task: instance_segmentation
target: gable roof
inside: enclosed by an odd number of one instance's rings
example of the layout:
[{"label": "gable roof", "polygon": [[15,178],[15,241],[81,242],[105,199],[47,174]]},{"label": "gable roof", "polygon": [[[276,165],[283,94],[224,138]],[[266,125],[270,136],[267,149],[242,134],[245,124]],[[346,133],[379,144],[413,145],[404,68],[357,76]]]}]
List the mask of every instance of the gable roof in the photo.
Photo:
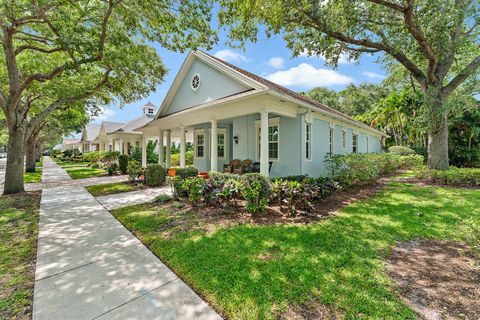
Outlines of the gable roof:
[{"label": "gable roof", "polygon": [[125,123],[114,122],[108,121],[103,121],[102,124],[107,134],[117,130],[118,129],[122,127]]},{"label": "gable roof", "polygon": [[98,136],[100,131],[101,125],[97,124],[87,124],[85,127],[84,131],[84,135],[82,135],[82,140],[95,140]]},{"label": "gable roof", "polygon": [[247,93],[252,94],[266,91],[293,101],[303,105],[309,107],[314,111],[321,111],[327,113],[335,118],[349,122],[359,127],[373,131],[383,136],[386,134],[378,130],[345,114],[322,103],[284,87],[223,60],[205,52],[199,51],[191,51],[186,58],[160,107],[154,119],[162,118],[165,114],[170,103],[177,92],[180,84],[187,73],[195,58],[199,59],[203,62],[236,80],[244,84],[251,89],[231,95],[232,96],[224,97],[198,105],[191,106],[181,111],[182,112],[205,105],[219,102],[226,99],[230,100],[242,97]]},{"label": "gable roof", "polygon": [[353,118],[343,113],[320,102],[319,101],[293,91],[285,87],[279,85],[273,82],[252,73],[207,53],[203,52],[202,53],[224,65],[260,83],[268,88],[269,90],[280,93],[280,94],[289,96],[307,103],[317,108],[321,109],[330,113],[336,115],[349,121],[353,121],[358,125],[366,128],[375,130],[384,135],[385,134],[368,125]]},{"label": "gable roof", "polygon": [[[115,132],[125,132],[134,133],[135,129],[137,129],[147,124],[154,119],[154,115],[148,115],[144,114],[134,119],[123,125],[114,131]],[[155,107],[153,104],[151,106]]]}]

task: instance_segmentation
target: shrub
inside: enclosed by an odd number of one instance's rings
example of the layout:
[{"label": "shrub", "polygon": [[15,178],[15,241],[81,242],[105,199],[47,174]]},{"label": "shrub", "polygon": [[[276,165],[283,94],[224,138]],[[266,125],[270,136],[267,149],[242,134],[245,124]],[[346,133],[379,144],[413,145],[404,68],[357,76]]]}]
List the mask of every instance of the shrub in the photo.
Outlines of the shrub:
[{"label": "shrub", "polygon": [[142,169],[138,161],[134,160],[131,160],[128,162],[127,171],[129,177],[129,181],[133,182],[134,181],[142,174]]},{"label": "shrub", "polygon": [[111,163],[107,168],[107,172],[109,176],[113,175],[118,172],[118,167],[117,163]]},{"label": "shrub", "polygon": [[237,201],[236,200],[240,197],[242,184],[239,179],[234,178],[230,178],[223,182],[221,189],[217,194],[217,196],[225,202],[229,203],[232,199],[234,201],[235,205],[237,205]]},{"label": "shrub", "polygon": [[204,179],[200,177],[192,177],[184,180],[181,188],[186,192],[190,203],[194,206],[198,205],[202,199],[204,192],[205,179]]},{"label": "shrub", "polygon": [[213,171],[208,173],[209,178],[212,182],[215,188],[222,188],[226,182],[226,181],[231,179],[233,180],[240,181],[241,179],[241,175],[227,173],[213,172]]},{"label": "shrub", "polygon": [[145,184],[149,186],[157,186],[164,183],[165,182],[166,170],[164,166],[159,164],[148,164],[146,168],[145,169]]},{"label": "shrub", "polygon": [[120,155],[118,159],[119,167],[119,169],[122,174],[126,174],[128,169],[128,155]]},{"label": "shrub", "polygon": [[85,153],[83,156],[84,161],[89,162],[99,162],[102,158],[102,153],[98,151],[93,151],[91,152]]},{"label": "shrub", "polygon": [[271,185],[269,179],[265,176],[259,173],[248,173],[241,176],[241,192],[243,197],[247,202],[245,207],[248,211],[253,213],[260,212],[264,211],[268,205],[269,199],[271,195]]},{"label": "shrub", "polygon": [[100,162],[96,161],[98,162],[93,162],[89,164],[89,167],[96,169],[100,168],[102,167]]},{"label": "shrub", "polygon": [[103,162],[109,163],[116,162],[120,155],[120,152],[118,151],[107,151],[105,152],[100,152],[100,161]]},{"label": "shrub", "polygon": [[72,157],[74,153],[74,149],[68,149],[64,151],[63,152],[63,156],[66,157]]},{"label": "shrub", "polygon": [[416,168],[424,164],[424,157],[421,155],[409,155],[407,156],[402,156],[401,159],[401,167],[405,169],[409,169]]},{"label": "shrub", "polygon": [[416,156],[412,155],[405,159],[404,157],[393,153],[382,153],[372,154],[352,154],[334,155],[330,157],[326,157],[326,164],[331,173],[332,177],[343,186],[358,185],[372,182],[378,179],[381,175],[390,174],[394,172],[401,167],[407,167],[417,163],[421,160],[420,156]]},{"label": "shrub", "polygon": [[198,171],[196,168],[192,167],[185,167],[183,168],[177,168],[176,171],[176,176],[180,177],[181,179],[185,179],[189,177],[195,177],[198,175]]},{"label": "shrub", "polygon": [[[194,155],[193,150],[189,150],[185,152],[186,162],[186,166],[193,165],[193,163]],[[180,164],[180,153],[173,153],[175,154],[171,154],[171,166],[179,166]]]},{"label": "shrub", "polygon": [[169,177],[168,176],[167,181],[170,185],[172,189],[172,194],[173,192],[174,197],[186,196],[187,195],[185,191],[182,190],[183,183],[183,179],[178,176],[173,176],[175,177]]},{"label": "shrub", "polygon": [[392,146],[388,148],[388,152],[403,156],[416,154],[416,152],[412,149],[408,147],[404,146]]},{"label": "shrub", "polygon": [[163,203],[170,202],[173,198],[169,195],[165,194],[161,194],[157,196],[156,196],[154,200],[156,202]]},{"label": "shrub", "polygon": [[277,178],[273,178],[272,181],[280,180],[293,181],[301,182],[308,178],[308,175],[291,175],[289,176]]},{"label": "shrub", "polygon": [[290,180],[278,178],[272,182],[272,189],[273,197],[280,207],[286,207],[291,214],[295,214],[299,208],[309,212],[313,207],[314,202],[321,198],[325,197],[330,194],[338,188],[337,184],[330,178],[326,177],[321,177],[316,179],[305,176],[303,180],[297,179]]},{"label": "shrub", "polygon": [[417,171],[416,175],[419,179],[426,180],[427,182],[445,185],[459,186],[474,187],[480,187],[480,169],[476,168],[464,168],[450,167],[450,170],[437,170],[425,169]]}]

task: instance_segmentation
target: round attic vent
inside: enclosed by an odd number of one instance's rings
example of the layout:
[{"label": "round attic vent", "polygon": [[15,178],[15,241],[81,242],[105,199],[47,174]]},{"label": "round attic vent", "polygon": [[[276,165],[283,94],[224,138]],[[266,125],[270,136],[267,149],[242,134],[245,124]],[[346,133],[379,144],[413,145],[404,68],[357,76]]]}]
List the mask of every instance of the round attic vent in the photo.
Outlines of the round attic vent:
[{"label": "round attic vent", "polygon": [[200,85],[200,75],[198,74],[194,74],[191,79],[191,87],[193,91],[197,91]]}]

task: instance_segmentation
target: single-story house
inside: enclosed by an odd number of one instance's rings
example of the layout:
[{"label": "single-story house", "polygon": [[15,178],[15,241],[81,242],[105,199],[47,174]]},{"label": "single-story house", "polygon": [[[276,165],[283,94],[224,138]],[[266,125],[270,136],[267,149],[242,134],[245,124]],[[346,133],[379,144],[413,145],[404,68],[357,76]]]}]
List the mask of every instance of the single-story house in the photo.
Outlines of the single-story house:
[{"label": "single-story house", "polygon": [[[172,136],[180,137],[180,165],[185,166],[185,154],[186,132],[193,132],[194,141],[194,166],[201,171],[222,171],[224,165],[235,159],[243,160],[248,159],[258,163],[261,173],[274,177],[279,176],[307,174],[313,176],[326,175],[327,171],[324,161],[327,154],[381,152],[385,134],[317,101],[304,96],[201,51],[195,51],[189,53],[159,109],[154,120],[139,129],[144,135],[144,142],[147,137],[158,137],[163,146],[165,136],[167,149],[165,161],[167,168],[170,164],[168,147]],[[163,153],[158,162],[164,163]]]},{"label": "single-story house", "polygon": [[81,145],[81,153],[85,153],[93,151],[99,151],[100,147],[98,139],[98,135],[100,130],[101,125],[95,124],[87,124],[83,130],[82,133],[80,141]]},{"label": "single-story house", "polygon": [[118,151],[122,154],[131,154],[136,146],[140,146],[142,142],[143,137],[142,133],[134,130],[147,124],[154,119],[156,112],[156,107],[150,102],[142,106],[142,115],[126,123],[108,121],[104,121],[100,124],[87,124],[82,132],[81,140],[80,142],[82,147],[81,150],[83,153],[93,151]]},{"label": "single-story house", "polygon": [[61,151],[76,149],[80,152],[82,151],[82,145],[79,139],[63,139]]}]

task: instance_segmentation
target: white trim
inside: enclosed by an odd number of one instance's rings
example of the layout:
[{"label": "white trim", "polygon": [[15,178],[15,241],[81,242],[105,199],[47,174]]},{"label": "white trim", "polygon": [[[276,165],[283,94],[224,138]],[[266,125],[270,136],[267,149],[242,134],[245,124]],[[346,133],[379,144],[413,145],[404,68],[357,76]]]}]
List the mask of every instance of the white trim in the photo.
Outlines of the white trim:
[{"label": "white trim", "polygon": [[[195,129],[194,132],[194,159],[205,159],[206,151],[206,130],[204,129]],[[198,157],[197,148],[198,143],[197,142],[197,135],[203,135],[203,155],[202,157]]]},{"label": "white trim", "polygon": [[335,129],[330,126],[329,129],[329,134],[328,138],[329,146],[329,152],[327,152],[331,155],[334,155],[335,153]]},{"label": "white trim", "polygon": [[[192,91],[196,92],[199,88],[201,84],[201,78],[199,73],[194,73],[191,78],[190,81],[190,86],[192,90]],[[198,83],[197,87],[194,87],[193,82],[193,81],[196,76],[198,79]]]},{"label": "white trim", "polygon": [[345,127],[343,127],[342,130],[342,149],[345,150],[347,146],[347,131]]},{"label": "white trim", "polygon": [[[305,145],[305,150],[304,157],[306,161],[312,161],[312,135],[312,124],[308,122],[305,122],[305,134],[304,139]],[[309,136],[308,134],[309,139],[307,140],[307,127],[309,127]],[[308,141],[308,155],[307,152],[307,143]]]},{"label": "white trim", "polygon": [[[352,137],[352,148],[351,153],[353,153],[359,153],[359,149],[358,140],[359,137],[358,133],[353,132]],[[354,150],[354,145],[356,149],[356,151],[354,152]],[[355,145],[354,142],[354,137],[356,137],[355,141]]]},{"label": "white trim", "polygon": [[[227,157],[228,145],[228,133],[226,128],[217,127],[217,135],[219,134],[223,134],[225,135],[224,140],[224,156],[222,157],[218,156],[218,152],[217,154],[217,158],[223,160],[225,160]],[[212,149],[210,145],[209,151],[210,159],[211,157],[211,153]],[[211,136],[211,130],[210,128],[206,129],[208,130],[209,136]],[[217,149],[218,147],[218,142],[217,143]],[[217,138],[217,142],[218,141],[218,137]]]},{"label": "white trim", "polygon": [[[279,127],[278,128],[278,135],[277,142],[278,146],[277,151],[277,155],[278,155],[276,159],[273,159],[269,157],[269,161],[273,161],[276,162],[280,161],[280,138],[281,134],[280,125],[280,119],[281,118],[277,117],[275,118],[269,118],[268,121],[268,127],[275,126]],[[258,133],[261,126],[261,120],[256,120],[255,123],[255,135],[256,139],[255,140],[256,142],[255,147],[256,161],[260,161],[259,146],[260,142],[259,138],[260,138]],[[269,141],[268,144],[270,143]]]}]

